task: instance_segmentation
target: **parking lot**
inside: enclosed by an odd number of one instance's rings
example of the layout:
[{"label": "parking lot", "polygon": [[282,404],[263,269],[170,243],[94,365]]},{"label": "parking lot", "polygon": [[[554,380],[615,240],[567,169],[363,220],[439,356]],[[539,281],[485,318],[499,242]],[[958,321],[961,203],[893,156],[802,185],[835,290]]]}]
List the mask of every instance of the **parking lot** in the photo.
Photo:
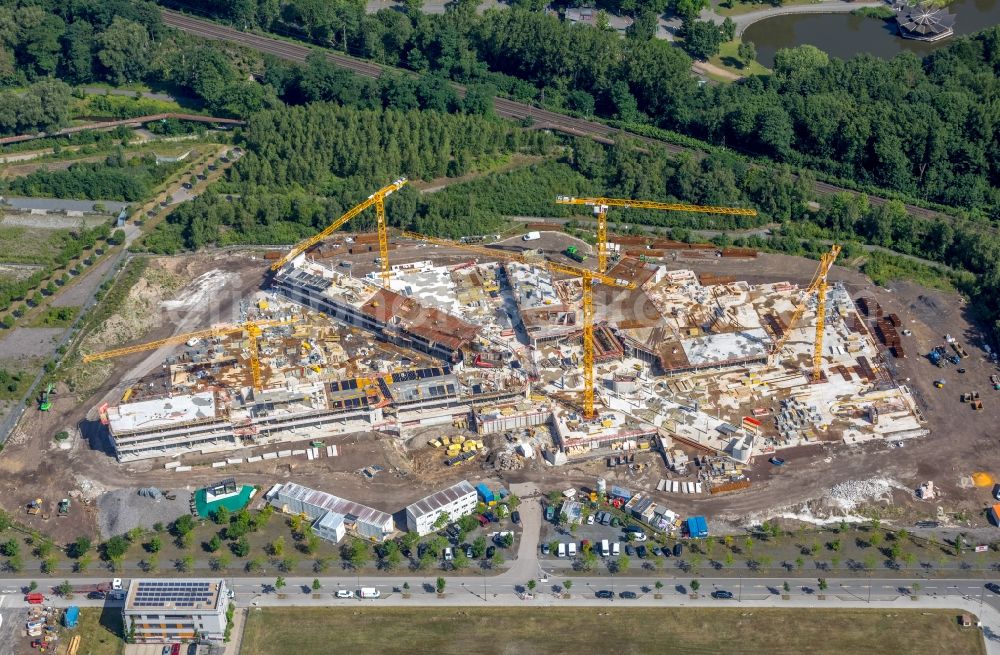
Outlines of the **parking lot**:
[{"label": "parking lot", "polygon": [[[513,520],[515,512],[508,511],[492,511],[466,517],[463,521],[454,523],[436,532],[424,536],[413,548],[408,548],[400,539],[400,548],[403,556],[416,566],[427,553],[437,554],[438,563],[445,568],[458,568],[463,565],[486,568],[498,553],[505,561],[515,558],[522,527]],[[458,557],[459,553],[464,554],[465,561]]]},{"label": "parking lot", "polygon": [[[583,562],[586,558],[585,552],[590,548],[599,559],[609,560],[624,555],[639,561],[662,557],[683,556],[684,548],[683,544],[656,537],[649,529],[638,525],[619,510],[609,509],[584,510],[582,521],[571,530],[569,525],[559,523],[559,515],[554,508],[552,520],[543,520],[541,533],[539,558],[544,561],[557,560]],[[606,539],[608,552],[603,552]]]}]

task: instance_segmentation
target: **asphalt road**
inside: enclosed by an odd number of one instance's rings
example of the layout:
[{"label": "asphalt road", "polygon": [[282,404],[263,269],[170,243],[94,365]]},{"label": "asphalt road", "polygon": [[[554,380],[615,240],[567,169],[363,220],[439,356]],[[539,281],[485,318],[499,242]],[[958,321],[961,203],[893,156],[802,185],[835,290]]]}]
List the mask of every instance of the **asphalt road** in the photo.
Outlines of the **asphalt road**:
[{"label": "asphalt road", "polygon": [[[692,593],[689,578],[662,578],[664,585],[658,595],[650,579],[630,577],[606,577],[575,581],[568,599],[561,597],[563,579],[541,582],[529,598],[524,593],[525,580],[513,580],[509,572],[492,577],[449,577],[444,595],[434,594],[434,577],[419,576],[367,579],[352,577],[322,577],[319,592],[312,591],[312,578],[289,577],[280,592],[274,589],[275,578],[242,578],[229,581],[235,591],[235,602],[238,607],[291,606],[320,606],[355,607],[359,604],[403,606],[570,606],[583,607],[624,606],[667,607],[726,607],[920,609],[951,609],[976,615],[980,619],[988,653],[1000,655],[1000,598],[983,587],[985,581],[939,580],[932,586],[922,587],[915,598],[910,595],[914,581],[885,580],[828,579],[828,590],[820,593],[815,578],[756,579],[743,582],[720,578],[699,578],[699,593]],[[0,582],[0,600],[7,616],[26,606],[20,589],[31,581],[25,579]],[[337,589],[357,590],[361,587],[376,587],[382,594],[380,599],[338,599],[335,595]],[[101,607],[106,601],[71,598],[48,597],[46,604],[62,608],[72,604],[86,607]],[[718,601],[709,594],[719,589],[731,592],[734,598]],[[599,599],[594,594],[599,590],[615,591],[614,600]],[[634,591],[636,599],[621,599],[621,591]],[[401,593],[404,582],[410,585],[409,599]],[[80,583],[107,581],[102,579],[75,580]],[[121,606],[122,600],[109,601],[112,606]],[[789,593],[782,590],[786,580],[790,586]]]}]

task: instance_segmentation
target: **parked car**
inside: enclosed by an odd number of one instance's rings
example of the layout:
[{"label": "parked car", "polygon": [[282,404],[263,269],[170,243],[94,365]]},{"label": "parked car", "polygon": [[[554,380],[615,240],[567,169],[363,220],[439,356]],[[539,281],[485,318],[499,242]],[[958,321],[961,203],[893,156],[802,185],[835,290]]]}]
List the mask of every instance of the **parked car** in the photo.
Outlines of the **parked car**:
[{"label": "parked car", "polygon": [[464,551],[466,555],[467,558],[472,559],[474,556],[474,552],[472,546],[468,544],[467,543],[464,547]]},{"label": "parked car", "polygon": [[641,526],[635,525],[626,525],[623,530],[626,532],[641,533],[644,531]]},{"label": "parked car", "polygon": [[677,557],[681,556],[683,553],[683,545],[680,543],[676,543],[673,548],[673,554],[676,558]]},{"label": "parked car", "polygon": [[549,555],[551,551],[551,549],[548,542],[543,542],[541,545],[541,551],[543,555]]},{"label": "parked car", "polygon": [[647,535],[644,533],[640,532],[638,533],[632,533],[636,536],[634,536],[634,541],[639,543],[647,541]]},{"label": "parked car", "polygon": [[636,553],[631,545],[626,545],[625,548],[626,555],[631,557]]},{"label": "parked car", "polygon": [[605,599],[613,600],[614,596],[613,592],[609,590],[600,590],[595,593],[596,598]]},{"label": "parked car", "polygon": [[646,558],[647,554],[647,550],[645,546],[641,545],[639,546],[638,546],[636,550],[638,557],[643,559]]},{"label": "parked car", "polygon": [[496,551],[496,547],[491,545],[487,547],[486,552],[486,557],[491,559],[494,555]]},{"label": "parked car", "polygon": [[638,595],[634,592],[630,591],[624,591],[619,594],[622,599],[636,599]]},{"label": "parked car", "polygon": [[336,598],[341,599],[348,599],[353,598],[354,594],[352,591],[345,589],[339,589],[336,593]]},{"label": "parked car", "polygon": [[444,550],[444,561],[452,561],[454,558],[453,548],[447,546]]},{"label": "parked car", "polygon": [[1000,594],[1000,585],[994,582],[990,582],[985,584],[985,588],[990,591],[996,594]]},{"label": "parked car", "polygon": [[587,518],[587,524],[590,525],[594,525],[595,523],[595,516],[590,514]]},{"label": "parked car", "polygon": [[511,519],[514,524],[520,524],[521,520],[520,516],[519,511],[516,510],[511,513],[510,517]]},{"label": "parked car", "polygon": [[658,546],[651,546],[651,551],[654,556],[660,556],[663,554],[661,548]]},{"label": "parked car", "polygon": [[555,517],[555,509],[553,505],[548,505],[545,509],[545,519],[548,521],[553,521]]},{"label": "parked car", "polygon": [[734,595],[730,592],[725,590],[716,590],[711,593],[711,596],[716,599],[733,599]]},{"label": "parked car", "polygon": [[607,512],[601,512],[599,520],[600,524],[606,526],[610,524],[611,518],[610,514]]},{"label": "parked car", "polygon": [[621,525],[621,521],[616,517],[612,517],[610,525],[613,527],[618,527]]},{"label": "parked car", "polygon": [[620,542],[614,542],[611,544],[612,552],[612,556],[617,557],[620,555],[621,550],[621,546]]}]

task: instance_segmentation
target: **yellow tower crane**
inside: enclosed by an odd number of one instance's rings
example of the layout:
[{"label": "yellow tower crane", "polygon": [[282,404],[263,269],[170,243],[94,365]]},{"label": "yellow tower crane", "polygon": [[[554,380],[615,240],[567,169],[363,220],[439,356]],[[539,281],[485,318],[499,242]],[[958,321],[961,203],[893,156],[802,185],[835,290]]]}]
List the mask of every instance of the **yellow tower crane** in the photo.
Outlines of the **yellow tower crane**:
[{"label": "yellow tower crane", "polygon": [[592,206],[597,219],[597,245],[598,271],[604,273],[607,269],[607,213],[610,207],[617,207],[718,214],[724,214],[746,216],[757,216],[757,211],[753,209],[668,203],[651,201],[597,197],[587,197],[581,198],[566,196],[557,196],[556,204],[579,205]]},{"label": "yellow tower crane", "polygon": [[794,310],[792,317],[785,332],[774,344],[771,354],[776,355],[783,348],[789,337],[793,328],[797,324],[805,310],[809,297],[815,293],[817,297],[817,315],[812,362],[812,382],[820,382],[822,375],[821,367],[825,320],[825,310],[827,286],[827,276],[842,248],[834,243],[828,253],[823,254],[814,275],[801,300]]},{"label": "yellow tower crane", "polygon": [[483,246],[457,243],[449,240],[403,231],[400,235],[413,239],[474,252],[487,257],[512,261],[544,269],[553,273],[560,273],[582,278],[583,340],[584,353],[582,370],[584,379],[583,412],[585,419],[593,419],[595,415],[594,402],[595,377],[594,366],[594,344],[593,329],[594,325],[593,284],[597,282],[616,287],[631,289],[636,287],[635,283],[610,277],[602,273],[583,268],[545,260],[537,262],[527,260],[522,254]]},{"label": "yellow tower crane", "polygon": [[163,346],[179,344],[192,339],[211,338],[238,332],[246,331],[249,336],[248,346],[253,385],[255,391],[261,390],[261,379],[259,362],[258,339],[262,334],[264,328],[294,323],[298,319],[267,319],[269,320],[249,321],[238,324],[218,326],[203,330],[175,335],[164,339],[86,355],[81,359],[85,363],[114,358],[138,352],[153,350]]},{"label": "yellow tower crane", "polygon": [[315,235],[296,244],[285,256],[278,260],[269,268],[275,272],[301,253],[325,239],[350,220],[374,204],[376,211],[377,230],[379,239],[381,275],[384,285],[388,288],[390,280],[390,274],[388,252],[388,238],[384,202],[385,198],[400,189],[407,184],[407,178],[401,178],[378,190],[361,203],[353,207],[322,231]]}]

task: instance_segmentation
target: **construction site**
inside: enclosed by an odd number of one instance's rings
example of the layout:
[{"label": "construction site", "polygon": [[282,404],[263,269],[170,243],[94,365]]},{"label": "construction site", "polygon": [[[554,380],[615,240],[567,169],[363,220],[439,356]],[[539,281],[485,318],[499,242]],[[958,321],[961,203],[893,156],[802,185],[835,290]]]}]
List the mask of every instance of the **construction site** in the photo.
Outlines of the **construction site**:
[{"label": "construction site", "polygon": [[[896,440],[927,434],[910,392],[887,372],[881,348],[845,287],[826,279],[840,248],[824,255],[808,287],[778,280],[760,285],[665,265],[663,251],[648,244],[637,257],[634,243],[609,235],[599,222],[596,255],[591,262],[573,246],[574,264],[565,264],[532,247],[542,234],[532,231],[494,245],[474,245],[386,229],[383,200],[407,181],[399,179],[354,208],[320,234],[269,260],[271,275],[258,292],[240,302],[237,322],[86,356],[85,362],[173,346],[160,365],[123,390],[120,402],[102,404],[97,410],[119,461],[208,454],[296,441],[335,443],[338,436],[371,430],[405,439],[437,425],[480,434],[524,434],[524,442],[513,444],[521,456],[540,456],[551,465],[639,450],[658,450],[676,463],[679,453],[729,459],[725,482],[737,481],[752,457],[814,442]],[[337,231],[354,216],[374,205],[380,232],[354,235]],[[614,205],[660,208],[659,203],[563,198],[559,202],[591,205],[601,217]],[[663,209],[727,213],[750,210],[663,205]],[[436,248],[469,255],[462,261],[438,261]],[[466,450],[447,459],[450,466],[475,457]],[[726,255],[753,258],[753,250]]]}]

